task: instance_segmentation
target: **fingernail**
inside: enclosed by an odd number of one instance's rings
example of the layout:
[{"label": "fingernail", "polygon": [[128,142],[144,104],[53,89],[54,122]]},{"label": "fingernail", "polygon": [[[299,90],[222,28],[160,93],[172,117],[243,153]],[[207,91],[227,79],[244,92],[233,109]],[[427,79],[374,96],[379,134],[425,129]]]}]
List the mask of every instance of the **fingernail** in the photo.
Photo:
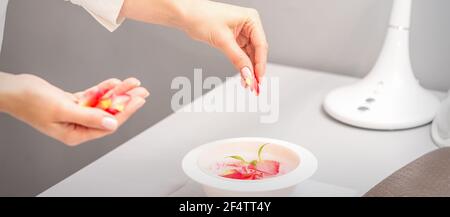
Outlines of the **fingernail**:
[{"label": "fingernail", "polygon": [[265,77],[259,77],[258,80],[258,87],[260,90],[261,86],[263,86],[264,78]]},{"label": "fingernail", "polygon": [[248,86],[252,87],[254,82],[254,77],[249,67],[246,67],[242,68],[241,72],[244,80],[247,86]]},{"label": "fingernail", "polygon": [[139,101],[136,102],[136,106],[138,109],[142,107],[146,102],[146,100],[142,98],[136,99]]},{"label": "fingernail", "polygon": [[145,97],[143,98],[147,98],[150,94],[147,90],[145,93]]},{"label": "fingernail", "polygon": [[143,99],[141,104],[141,108],[146,102],[146,101],[147,100]]},{"label": "fingernail", "polygon": [[130,78],[132,85],[136,86],[140,86],[141,84],[140,80],[139,80],[135,78]]},{"label": "fingernail", "polygon": [[261,84],[263,81],[263,77],[257,76],[256,77],[258,84]]},{"label": "fingernail", "polygon": [[104,127],[109,130],[114,130],[118,127],[118,123],[116,119],[109,117],[104,117],[102,121],[102,123],[103,127]]},{"label": "fingernail", "polygon": [[248,87],[247,86],[243,78],[241,78],[240,82],[241,80],[241,86],[244,88]]},{"label": "fingernail", "polygon": [[241,72],[243,73],[244,77],[250,77],[252,75],[251,71],[249,67],[245,67],[243,68],[242,68]]},{"label": "fingernail", "polygon": [[138,102],[136,106],[137,109],[141,109],[146,102],[143,98],[142,101]]}]

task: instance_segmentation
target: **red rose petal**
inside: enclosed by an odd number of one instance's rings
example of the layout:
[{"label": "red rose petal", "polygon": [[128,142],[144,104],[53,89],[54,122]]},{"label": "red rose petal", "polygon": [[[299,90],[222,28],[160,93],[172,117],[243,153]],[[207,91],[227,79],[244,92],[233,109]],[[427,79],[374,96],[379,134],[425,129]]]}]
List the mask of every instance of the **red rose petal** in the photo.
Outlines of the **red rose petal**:
[{"label": "red rose petal", "polygon": [[224,173],[219,176],[226,178],[244,180],[256,180],[263,179],[266,173],[262,171],[260,171],[252,164],[248,164],[240,162],[237,162],[233,163],[228,163],[224,165],[229,169],[224,172]]},{"label": "red rose petal", "polygon": [[225,178],[235,179],[246,180],[250,179],[252,178],[252,174],[246,174],[242,173],[239,171],[235,169],[234,169],[232,170],[230,171],[232,172],[227,172],[226,174],[222,175],[221,176]]},{"label": "red rose petal", "polygon": [[123,111],[125,108],[126,104],[130,101],[131,97],[125,94],[123,95],[113,95],[105,98],[106,94],[111,91],[107,89],[99,89],[93,88],[95,89],[90,90],[85,93],[83,98],[81,98],[79,104],[89,107],[98,108],[103,110],[113,115]]},{"label": "red rose petal", "polygon": [[85,93],[83,98],[80,100],[80,104],[90,107],[96,107],[99,102],[104,94],[109,90],[107,90],[95,88],[90,90],[89,90]]},{"label": "red rose petal", "polygon": [[119,113],[120,111],[116,109],[110,108],[108,108],[103,111],[105,111],[111,114],[111,115],[115,115]]}]

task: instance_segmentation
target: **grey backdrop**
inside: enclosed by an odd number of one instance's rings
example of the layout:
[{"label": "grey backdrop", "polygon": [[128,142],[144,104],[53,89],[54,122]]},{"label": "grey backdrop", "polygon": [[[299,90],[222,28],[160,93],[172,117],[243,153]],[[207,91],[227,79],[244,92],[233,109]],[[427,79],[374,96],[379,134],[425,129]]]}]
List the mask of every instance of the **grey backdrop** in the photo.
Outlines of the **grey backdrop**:
[{"label": "grey backdrop", "polygon": [[[98,158],[170,114],[171,80],[178,75],[192,76],[193,68],[202,67],[206,75],[230,76],[235,72],[223,55],[203,44],[192,41],[182,33],[175,30],[128,21],[114,33],[109,33],[80,8],[59,0],[12,0],[9,4],[3,49],[0,59],[0,70],[17,73],[34,73],[69,91],[81,90],[109,77],[124,78],[130,76],[137,76],[152,93],[146,106],[114,135],[73,148],[69,148],[38,133],[26,125],[0,113],[0,196],[31,196],[39,193]],[[381,48],[392,0],[233,0],[228,2],[257,8],[261,13],[270,45],[270,61],[280,63],[361,77],[370,70]],[[415,0],[413,12],[411,45],[413,63],[417,76],[426,87],[442,90],[450,88],[450,14],[450,0]],[[159,136],[177,136],[168,134]]]}]

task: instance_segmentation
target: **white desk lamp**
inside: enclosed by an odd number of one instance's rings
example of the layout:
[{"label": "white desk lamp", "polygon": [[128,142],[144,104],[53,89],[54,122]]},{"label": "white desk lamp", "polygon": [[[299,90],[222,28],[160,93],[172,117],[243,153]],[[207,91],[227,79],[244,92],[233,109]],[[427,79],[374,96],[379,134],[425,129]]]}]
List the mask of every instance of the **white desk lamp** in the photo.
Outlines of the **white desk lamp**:
[{"label": "white desk lamp", "polygon": [[324,108],[326,112],[334,118],[347,124],[363,128],[383,130],[394,130],[412,128],[426,124],[433,120],[440,104],[439,100],[429,92],[420,86],[413,73],[410,61],[409,50],[409,34],[411,7],[411,0],[394,0],[393,8],[391,14],[390,23],[382,51],[372,71],[362,80],[352,85],[336,89],[330,92],[326,97],[324,103]]}]

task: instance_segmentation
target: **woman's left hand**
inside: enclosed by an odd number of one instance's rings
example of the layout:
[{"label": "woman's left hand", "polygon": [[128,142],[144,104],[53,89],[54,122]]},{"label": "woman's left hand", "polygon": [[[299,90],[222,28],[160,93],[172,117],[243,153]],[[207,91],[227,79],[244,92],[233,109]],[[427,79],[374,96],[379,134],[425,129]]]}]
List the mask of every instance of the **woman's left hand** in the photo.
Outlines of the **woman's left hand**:
[{"label": "woman's left hand", "polygon": [[[134,78],[127,79],[123,81],[116,79],[109,79],[85,91],[73,94],[64,91],[52,85],[46,81],[36,76],[28,74],[14,75],[0,73],[0,111],[5,112],[30,125],[39,131],[68,145],[73,146],[108,135],[114,132],[145,103],[145,99],[149,94],[146,89],[140,86],[140,82]],[[127,100],[119,107],[114,107],[121,112],[114,113],[107,113],[107,108],[103,105],[96,107],[87,106],[84,102],[90,101],[99,95],[92,94],[100,90],[109,90],[110,96],[126,96]],[[100,102],[109,102],[106,100]]]}]

